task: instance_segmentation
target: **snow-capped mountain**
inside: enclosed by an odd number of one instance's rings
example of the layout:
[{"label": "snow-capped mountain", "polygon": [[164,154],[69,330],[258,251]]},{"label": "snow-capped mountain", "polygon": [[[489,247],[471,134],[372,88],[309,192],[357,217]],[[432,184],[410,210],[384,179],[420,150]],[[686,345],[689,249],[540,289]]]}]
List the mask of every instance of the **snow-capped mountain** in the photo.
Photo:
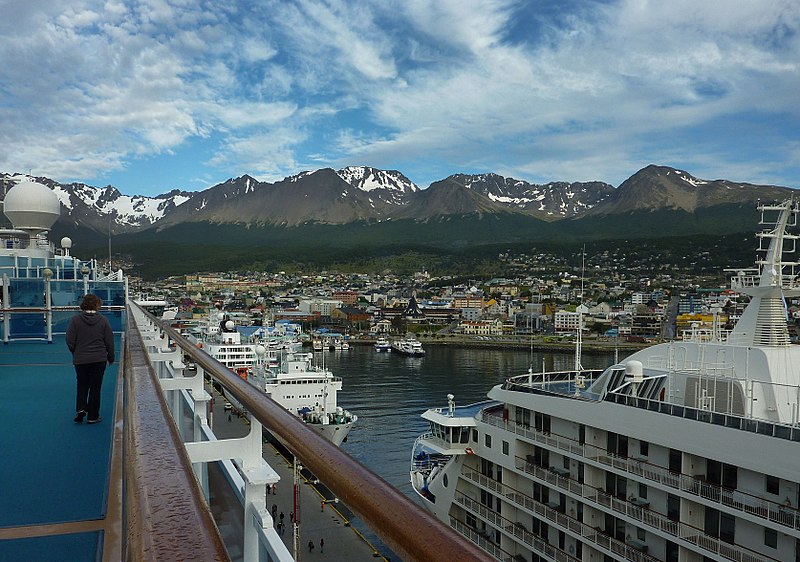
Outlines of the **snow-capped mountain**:
[{"label": "snow-capped mountain", "polygon": [[579,215],[610,196],[614,191],[613,186],[602,182],[552,182],[541,185],[489,173],[477,175],[456,174],[447,178],[484,195],[494,202],[510,207],[526,211],[547,220],[554,220]]},{"label": "snow-capped mountain", "polygon": [[377,200],[392,205],[407,205],[410,195],[419,191],[419,187],[398,171],[394,170],[388,171],[381,170],[370,167],[356,166],[352,166],[340,169],[336,172],[339,177],[350,185],[370,194],[371,201]]},{"label": "snow-capped mountain", "polygon": [[[455,174],[421,189],[401,173],[360,166],[302,172],[274,183],[262,182],[248,175],[230,179],[200,192],[173,191],[156,197],[122,195],[113,185],[99,188],[80,183],[62,184],[46,178],[31,178],[52,188],[63,206],[61,222],[65,226],[80,226],[102,234],[134,232],[153,226],[161,230],[184,223],[236,224],[256,228],[267,225],[292,227],[307,224],[333,225],[360,222],[370,223],[406,219],[425,222],[438,217],[526,216],[550,222],[564,219],[625,213],[637,210],[678,210],[692,213],[698,209],[733,203],[741,204],[760,198],[775,198],[786,195],[788,188],[737,183],[724,180],[706,181],[674,168],[650,165],[634,174],[617,189],[603,182],[552,182],[541,185],[489,173],[477,175]],[[12,180],[9,174],[0,174],[0,180]]]},{"label": "snow-capped mountain", "polygon": [[81,183],[61,184],[48,178],[17,174],[0,174],[0,178],[6,181],[10,185],[23,181],[35,181],[51,188],[58,198],[62,206],[61,222],[69,222],[103,232],[108,232],[110,224],[114,233],[138,231],[151,225],[168,215],[192,197],[193,193],[176,190],[154,197],[124,195],[111,185],[102,188],[94,187]]}]

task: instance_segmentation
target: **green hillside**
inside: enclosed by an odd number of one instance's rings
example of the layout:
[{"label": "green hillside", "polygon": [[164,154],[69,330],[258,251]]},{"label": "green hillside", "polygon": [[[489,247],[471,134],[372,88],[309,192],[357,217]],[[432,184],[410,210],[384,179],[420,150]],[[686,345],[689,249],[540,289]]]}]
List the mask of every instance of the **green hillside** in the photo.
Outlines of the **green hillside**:
[{"label": "green hillside", "polygon": [[[456,273],[473,271],[483,263],[487,268],[499,252],[510,251],[525,253],[535,246],[569,252],[583,244],[609,245],[618,240],[682,239],[685,247],[695,238],[699,242],[710,243],[721,235],[736,232],[752,233],[757,227],[757,217],[750,205],[717,207],[692,214],[680,211],[644,212],[548,223],[520,215],[492,215],[449,217],[421,222],[410,220],[334,225],[310,224],[294,227],[250,227],[232,224],[186,223],[160,231],[154,229],[112,237],[112,250],[115,255],[125,255],[135,264],[132,272],[149,278],[199,271],[212,271],[338,268],[344,270],[413,270],[422,266]],[[108,255],[108,239],[80,235],[81,254],[104,256]]]}]

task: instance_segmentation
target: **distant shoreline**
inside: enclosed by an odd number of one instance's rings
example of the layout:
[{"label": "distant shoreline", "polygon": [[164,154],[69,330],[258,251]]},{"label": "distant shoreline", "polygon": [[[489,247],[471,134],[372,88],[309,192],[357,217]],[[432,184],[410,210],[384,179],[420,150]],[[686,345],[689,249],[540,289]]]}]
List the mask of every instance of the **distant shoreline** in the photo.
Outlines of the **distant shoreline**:
[{"label": "distant shoreline", "polygon": [[[497,340],[484,340],[459,336],[435,337],[426,337],[417,335],[417,339],[426,347],[437,346],[461,348],[466,348],[522,350],[532,349],[530,340],[519,339]],[[638,343],[589,340],[582,342],[582,352],[589,354],[608,354],[616,351],[628,353],[655,345],[651,343]],[[575,353],[575,342],[544,342],[535,339],[532,346],[534,351],[554,353]],[[354,338],[347,341],[352,345],[372,345],[376,342],[376,338]]]}]

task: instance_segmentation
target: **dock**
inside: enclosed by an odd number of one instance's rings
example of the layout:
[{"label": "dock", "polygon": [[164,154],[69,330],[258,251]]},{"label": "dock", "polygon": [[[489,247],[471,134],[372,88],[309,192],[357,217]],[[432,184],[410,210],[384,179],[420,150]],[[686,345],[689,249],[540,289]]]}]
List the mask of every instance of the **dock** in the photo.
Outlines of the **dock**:
[{"label": "dock", "polygon": [[[300,553],[295,555],[295,560],[344,560],[358,562],[363,561],[388,560],[349,523],[349,510],[333,502],[322,503],[325,498],[306,477],[301,476],[300,493]],[[275,524],[280,523],[280,513],[284,514],[285,530],[280,536],[290,552],[292,552],[293,472],[291,462],[270,442],[265,440],[263,447],[264,460],[280,475],[281,480],[276,487],[276,493],[267,493],[266,500],[269,511],[276,504]],[[218,525],[233,562],[241,561],[242,508],[234,496],[220,492],[225,486],[213,486],[215,475],[210,469],[209,478],[212,485],[211,510]],[[215,434],[220,439],[242,437],[249,431],[249,423],[246,416],[233,410],[225,411],[226,398],[208,384],[206,389],[213,397],[212,415],[210,423]],[[314,544],[313,552],[309,550],[309,540]],[[320,540],[324,540],[324,549],[320,549]]]}]

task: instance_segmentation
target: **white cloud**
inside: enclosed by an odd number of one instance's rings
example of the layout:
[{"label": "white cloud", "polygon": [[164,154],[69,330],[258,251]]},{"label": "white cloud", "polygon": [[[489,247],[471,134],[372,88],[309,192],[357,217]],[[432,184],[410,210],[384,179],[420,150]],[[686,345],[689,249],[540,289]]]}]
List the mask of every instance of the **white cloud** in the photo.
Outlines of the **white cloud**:
[{"label": "white cloud", "polygon": [[751,121],[767,115],[778,125],[770,142],[777,147],[795,142],[800,112],[800,12],[792,1],[722,2],[622,0],[604,3],[566,3],[538,8],[517,0],[391,0],[387,2],[329,0],[257,3],[221,1],[208,8],[192,0],[62,0],[6,4],[0,27],[0,123],[0,170],[35,170],[58,179],[99,176],[157,154],[176,153],[194,137],[215,144],[198,160],[228,176],[247,172],[264,176],[296,173],[298,165],[345,165],[366,162],[393,168],[404,162],[445,174],[482,167],[524,179],[595,179],[614,181],[663,156],[710,170],[716,164],[741,174],[743,180],[767,177],[769,166],[798,174],[788,147],[752,163],[745,141],[715,137],[711,129],[718,123]]}]

